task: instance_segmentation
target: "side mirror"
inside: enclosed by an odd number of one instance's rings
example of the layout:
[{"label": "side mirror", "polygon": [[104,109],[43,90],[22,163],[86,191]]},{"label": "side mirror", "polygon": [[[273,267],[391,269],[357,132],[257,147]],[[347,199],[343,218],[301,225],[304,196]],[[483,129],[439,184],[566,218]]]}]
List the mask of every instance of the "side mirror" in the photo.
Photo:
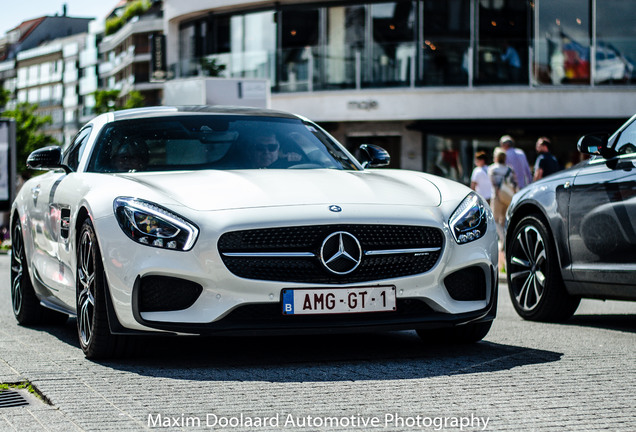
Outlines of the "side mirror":
[{"label": "side mirror", "polygon": [[68,173],[70,169],[62,164],[62,151],[60,146],[49,146],[33,151],[27,159],[27,167],[31,169],[42,170],[46,170],[62,168]]},{"label": "side mirror", "polygon": [[591,155],[600,155],[606,158],[610,158],[616,156],[615,152],[607,147],[608,143],[608,135],[605,133],[595,133],[582,136],[577,143],[577,148],[579,152]]},{"label": "side mirror", "polygon": [[359,147],[361,158],[361,163],[364,168],[374,168],[388,166],[390,163],[391,158],[389,154],[386,150],[381,147],[375,145],[367,144],[363,144]]}]

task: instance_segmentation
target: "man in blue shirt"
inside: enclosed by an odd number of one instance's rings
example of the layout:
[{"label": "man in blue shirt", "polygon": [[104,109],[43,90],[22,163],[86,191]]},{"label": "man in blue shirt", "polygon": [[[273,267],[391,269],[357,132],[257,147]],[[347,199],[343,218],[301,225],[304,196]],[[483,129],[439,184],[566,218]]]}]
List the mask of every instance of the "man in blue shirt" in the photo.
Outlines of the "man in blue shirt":
[{"label": "man in blue shirt", "polygon": [[540,137],[536,143],[536,149],[538,156],[535,162],[534,171],[534,179],[535,181],[545,177],[561,170],[561,166],[555,156],[550,153],[550,149],[551,141],[546,137]]},{"label": "man in blue shirt", "polygon": [[501,55],[501,59],[506,65],[508,69],[508,77],[510,82],[515,83],[519,83],[521,76],[521,61],[518,52],[512,47],[508,41],[504,41],[504,51]]}]

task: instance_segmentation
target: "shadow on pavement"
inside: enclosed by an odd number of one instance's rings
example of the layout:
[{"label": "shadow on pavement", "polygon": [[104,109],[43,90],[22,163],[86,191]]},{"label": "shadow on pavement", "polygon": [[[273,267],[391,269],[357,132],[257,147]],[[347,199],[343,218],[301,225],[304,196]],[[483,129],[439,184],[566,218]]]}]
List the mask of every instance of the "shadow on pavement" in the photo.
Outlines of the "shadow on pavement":
[{"label": "shadow on pavement", "polygon": [[100,362],[105,366],[142,375],[174,379],[210,381],[326,382],[343,381],[410,379],[505,370],[525,365],[560,361],[561,353],[483,342],[471,345],[425,345],[414,332],[389,332],[373,334],[355,334],[330,336],[258,337],[223,338],[217,337],[143,338],[142,354],[125,360]]},{"label": "shadow on pavement", "polygon": [[[427,345],[412,331],[393,332],[298,336],[242,337],[201,337],[197,336],[173,337],[152,336],[135,338],[136,353],[124,359],[100,361],[103,366],[140,375],[174,379],[208,381],[329,382],[333,381],[413,379],[507,370],[521,366],[560,361],[562,353],[482,341],[476,344],[460,345]],[[80,350],[76,332],[76,322],[73,317],[63,326],[37,328]]]},{"label": "shadow on pavement", "polygon": [[571,319],[564,323],[564,325],[569,325],[598,328],[603,329],[614,330],[632,333],[636,333],[636,315],[630,314],[616,314],[614,315],[574,315]]}]

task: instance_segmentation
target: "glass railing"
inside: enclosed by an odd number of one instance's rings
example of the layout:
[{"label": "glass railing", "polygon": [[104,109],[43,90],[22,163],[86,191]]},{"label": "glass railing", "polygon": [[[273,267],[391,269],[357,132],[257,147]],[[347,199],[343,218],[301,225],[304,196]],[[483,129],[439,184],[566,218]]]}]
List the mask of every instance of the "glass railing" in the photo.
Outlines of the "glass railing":
[{"label": "glass railing", "polygon": [[170,66],[171,77],[180,78],[197,76],[206,77],[240,78],[260,78],[272,80],[275,75],[274,53],[270,51],[251,51],[253,52],[230,53],[216,54],[203,57],[183,60]]},{"label": "glass railing", "polygon": [[[279,50],[276,54],[272,51],[261,51],[217,54],[204,57],[184,60],[170,67],[170,77],[175,78],[202,76],[233,78],[261,78],[270,80],[274,92],[295,92],[393,87],[427,87],[496,85],[501,86],[541,86],[566,82],[554,78],[556,71],[543,70],[534,49],[518,44],[519,67],[513,67],[507,62],[504,47],[484,42],[476,47],[471,47],[468,40],[458,39],[425,40],[421,45],[413,43],[376,44],[358,49],[348,46],[330,50],[327,55],[324,47],[318,46]],[[591,72],[595,85],[615,85],[636,84],[636,63],[615,48],[599,44],[593,65],[588,66],[588,77]],[[585,82],[580,80],[569,79],[573,82]],[[552,68],[557,69],[553,61]]]}]

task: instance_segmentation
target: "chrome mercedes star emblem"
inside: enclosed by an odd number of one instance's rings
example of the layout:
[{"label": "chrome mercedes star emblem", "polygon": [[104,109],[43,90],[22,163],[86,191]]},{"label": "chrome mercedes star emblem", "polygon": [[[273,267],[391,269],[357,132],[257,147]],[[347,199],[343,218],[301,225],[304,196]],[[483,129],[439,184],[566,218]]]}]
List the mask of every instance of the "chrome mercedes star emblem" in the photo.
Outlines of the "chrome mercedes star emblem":
[{"label": "chrome mercedes star emblem", "polygon": [[329,205],[329,210],[333,212],[341,212],[342,210],[343,209],[339,206],[335,205],[331,205],[330,207]]},{"label": "chrome mercedes star emblem", "polygon": [[331,233],[323,242],[320,251],[321,263],[331,272],[335,274],[342,275],[350,273],[357,268],[361,261],[362,255],[362,249],[358,240],[352,234],[342,231]]}]

